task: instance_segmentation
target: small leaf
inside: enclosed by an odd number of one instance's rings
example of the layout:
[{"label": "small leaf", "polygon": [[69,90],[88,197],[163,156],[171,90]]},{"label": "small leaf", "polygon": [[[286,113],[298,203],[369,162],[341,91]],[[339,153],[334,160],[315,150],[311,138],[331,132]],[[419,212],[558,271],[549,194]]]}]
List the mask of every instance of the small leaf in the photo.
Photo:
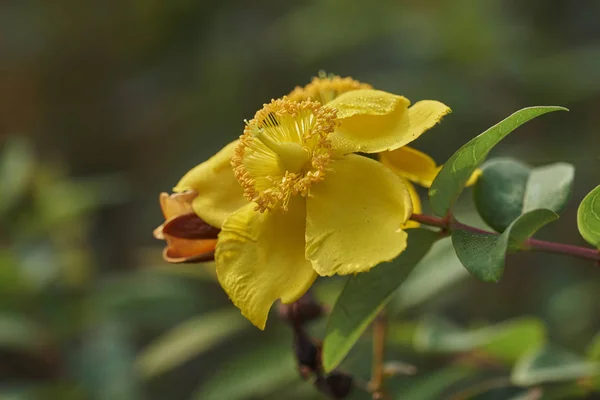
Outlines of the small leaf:
[{"label": "small leaf", "polygon": [[579,231],[583,238],[592,245],[600,249],[600,186],[598,186],[590,192],[583,200],[578,208],[577,219]]},{"label": "small leaf", "polygon": [[516,218],[525,213],[537,209],[544,208],[559,213],[563,210],[570,195],[574,176],[574,169],[572,165],[564,163],[557,163],[545,166],[534,168],[510,158],[499,158],[487,162],[482,168],[482,173],[473,190],[474,201],[478,211],[484,221],[498,232],[504,231]]},{"label": "small leaf", "polygon": [[480,216],[490,227],[499,232],[504,231],[509,224],[523,212],[523,201],[531,168],[527,165],[511,159],[503,158],[488,161],[481,169],[482,173],[473,188],[473,197],[475,205]]},{"label": "small leaf", "polygon": [[410,272],[429,250],[439,236],[436,232],[423,229],[413,229],[409,232],[407,249],[396,258],[393,262],[380,264],[368,272],[356,275],[349,278],[333,308],[327,325],[323,349],[323,366],[327,372],[332,370],[339,364],[359,338],[366,328],[390,299],[396,289],[403,283]]},{"label": "small leaf", "polygon": [[511,376],[511,380],[515,385],[524,386],[529,386],[552,382],[569,381],[577,380],[581,378],[592,377],[600,373],[600,363],[589,362],[569,352],[551,346],[548,346],[532,351],[524,355],[516,364],[513,369]]},{"label": "small leaf", "polygon": [[177,326],[144,349],[136,361],[137,369],[144,378],[150,378],[165,372],[180,365],[237,333],[248,326],[246,320],[242,318],[237,310],[228,309],[191,319]]},{"label": "small leaf", "polygon": [[472,174],[485,159],[492,148],[511,132],[529,120],[550,112],[568,109],[551,105],[546,107],[530,107],[521,109],[471,140],[450,157],[434,180],[429,191],[429,196],[432,209],[438,216],[445,216],[458,198]]},{"label": "small leaf", "polygon": [[505,252],[497,252],[499,235],[478,233],[461,230],[456,230],[452,232],[452,242],[457,255],[462,264],[472,275],[485,282],[497,282],[503,273]]},{"label": "small leaf", "polygon": [[487,282],[498,282],[503,274],[505,257],[508,252],[522,250],[526,241],[543,226],[557,219],[558,215],[552,211],[544,209],[537,209],[524,214],[518,218],[500,235],[473,232],[457,229],[452,232],[452,241],[458,258],[469,272],[480,280]]},{"label": "small leaf", "polygon": [[536,209],[544,208],[559,213],[563,210],[570,196],[572,190],[575,168],[571,164],[560,162],[534,168],[530,173],[525,194],[523,208],[523,212],[527,212]]}]

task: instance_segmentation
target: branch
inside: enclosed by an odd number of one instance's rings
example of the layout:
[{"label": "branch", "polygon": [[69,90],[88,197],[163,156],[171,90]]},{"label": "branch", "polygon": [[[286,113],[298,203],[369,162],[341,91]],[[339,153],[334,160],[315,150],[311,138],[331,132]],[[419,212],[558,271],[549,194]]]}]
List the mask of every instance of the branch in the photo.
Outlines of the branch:
[{"label": "branch", "polygon": [[[530,250],[551,253],[569,255],[573,257],[600,262],[600,251],[594,249],[560,243],[539,240],[531,238],[524,243],[526,248]],[[498,233],[488,231],[466,225],[448,218],[441,218],[420,214],[413,214],[410,219],[425,225],[441,228],[444,232],[459,229],[476,233],[492,235],[498,235]]]}]

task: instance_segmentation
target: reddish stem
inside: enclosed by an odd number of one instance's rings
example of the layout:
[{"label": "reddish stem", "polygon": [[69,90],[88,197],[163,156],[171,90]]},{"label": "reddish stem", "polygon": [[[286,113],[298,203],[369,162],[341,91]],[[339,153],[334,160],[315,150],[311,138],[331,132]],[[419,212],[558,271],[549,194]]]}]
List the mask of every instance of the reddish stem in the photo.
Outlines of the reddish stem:
[{"label": "reddish stem", "polygon": [[[579,258],[600,262],[600,251],[594,249],[560,243],[546,241],[530,238],[525,242],[524,246],[530,250],[537,251],[568,255]],[[420,214],[413,214],[410,219],[425,225],[437,227],[443,230],[459,229],[482,234],[497,235],[498,233],[487,231],[444,218],[444,219],[432,216]]]}]

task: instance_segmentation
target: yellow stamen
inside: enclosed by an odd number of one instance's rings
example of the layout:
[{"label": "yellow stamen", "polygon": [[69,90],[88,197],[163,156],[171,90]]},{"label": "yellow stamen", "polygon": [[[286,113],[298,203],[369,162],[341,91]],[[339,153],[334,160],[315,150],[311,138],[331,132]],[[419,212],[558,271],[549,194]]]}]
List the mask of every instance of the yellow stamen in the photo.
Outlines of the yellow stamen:
[{"label": "yellow stamen", "polygon": [[246,127],[231,161],[236,177],[244,189],[244,196],[257,204],[257,210],[264,211],[280,205],[285,210],[291,196],[296,195],[308,196],[311,184],[322,180],[327,166],[331,161],[331,146],[327,137],[334,129],[337,123],[335,110],[322,107],[318,102],[310,101],[295,102],[285,98],[273,100],[256,113],[255,118],[246,123]]},{"label": "yellow stamen", "polygon": [[345,92],[361,89],[372,89],[371,85],[362,83],[349,77],[342,78],[338,76],[333,76],[327,77],[321,74],[319,77],[315,77],[309,84],[303,87],[296,87],[288,96],[289,100],[298,101],[308,100],[319,101],[322,105],[326,104]]}]

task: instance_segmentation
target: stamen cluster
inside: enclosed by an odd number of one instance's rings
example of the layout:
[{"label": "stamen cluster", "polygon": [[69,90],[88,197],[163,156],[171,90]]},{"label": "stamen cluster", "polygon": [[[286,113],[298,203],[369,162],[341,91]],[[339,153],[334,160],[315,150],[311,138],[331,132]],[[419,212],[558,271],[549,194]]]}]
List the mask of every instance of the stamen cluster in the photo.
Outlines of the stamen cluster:
[{"label": "stamen cluster", "polygon": [[[257,203],[257,210],[262,212],[277,206],[286,209],[292,195],[308,196],[311,184],[323,180],[327,166],[332,160],[331,144],[327,137],[337,126],[336,110],[327,108],[314,101],[293,101],[285,97],[280,99],[273,100],[256,113],[253,119],[247,123],[231,161],[235,175],[244,190],[244,195],[248,200]],[[291,169],[287,167],[299,161],[300,165]]]}]

